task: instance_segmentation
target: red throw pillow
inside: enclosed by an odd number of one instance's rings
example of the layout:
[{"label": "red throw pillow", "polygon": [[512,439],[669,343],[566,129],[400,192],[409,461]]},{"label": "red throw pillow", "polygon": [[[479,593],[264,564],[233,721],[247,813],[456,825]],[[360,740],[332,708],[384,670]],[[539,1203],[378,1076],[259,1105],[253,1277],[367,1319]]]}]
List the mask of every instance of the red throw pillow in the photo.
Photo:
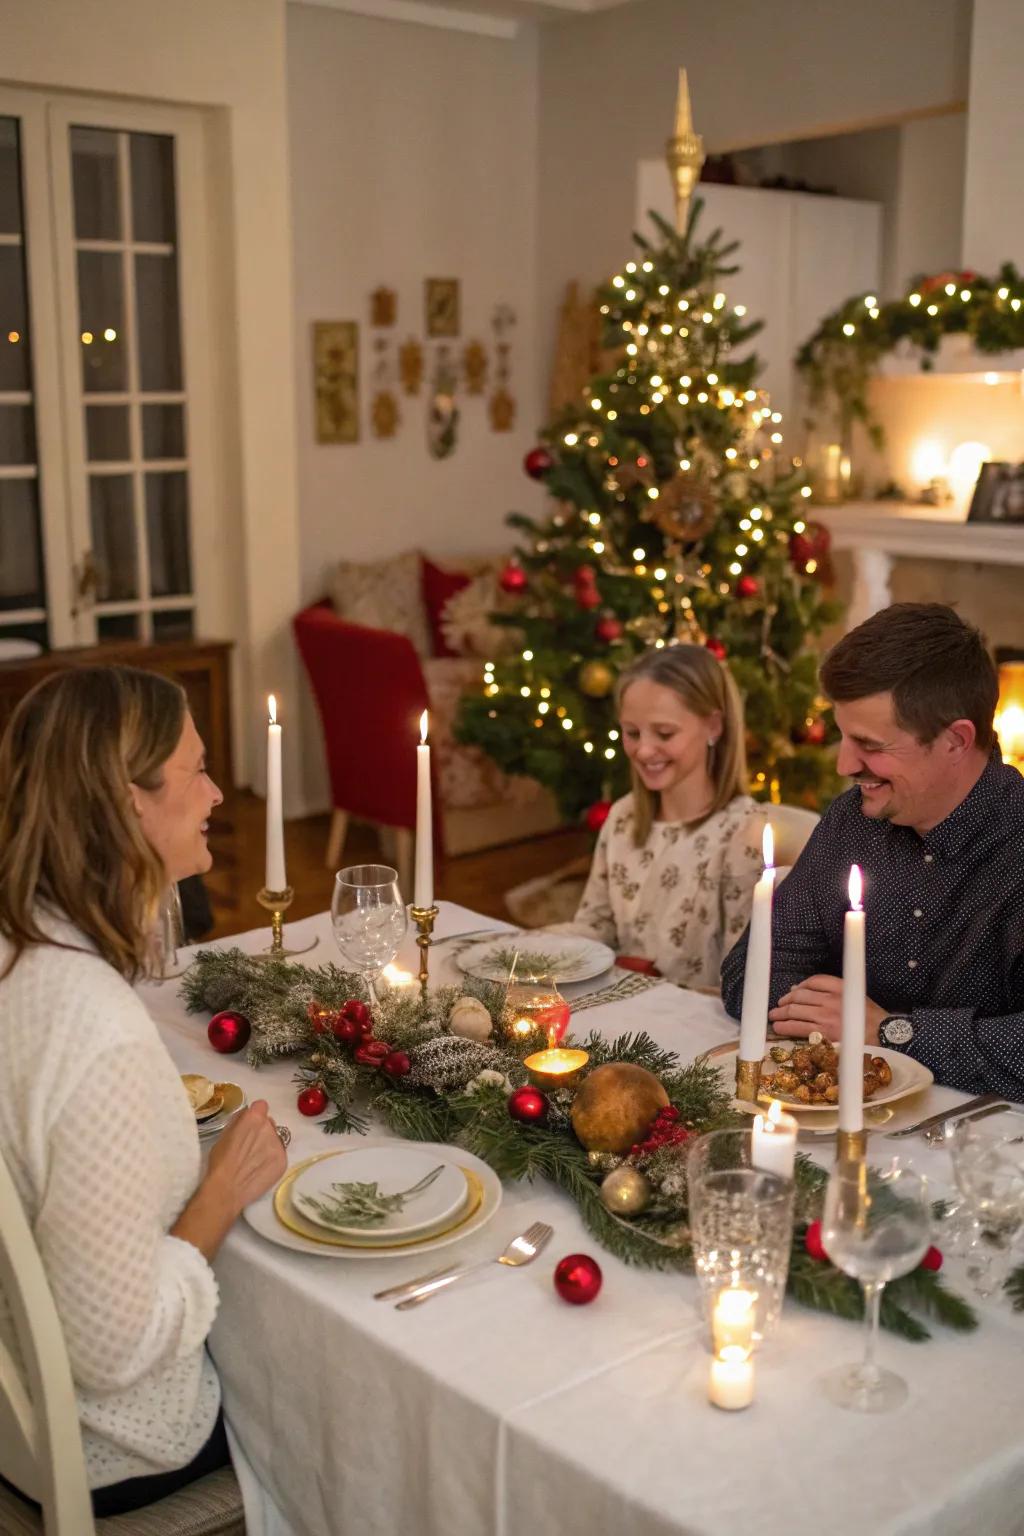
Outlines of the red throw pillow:
[{"label": "red throw pillow", "polygon": [[431,637],[433,656],[438,657],[451,657],[458,655],[446,643],[441,622],[443,610],[450,598],[470,584],[471,577],[466,573],[446,570],[436,565],[425,556],[421,556],[422,589]]}]

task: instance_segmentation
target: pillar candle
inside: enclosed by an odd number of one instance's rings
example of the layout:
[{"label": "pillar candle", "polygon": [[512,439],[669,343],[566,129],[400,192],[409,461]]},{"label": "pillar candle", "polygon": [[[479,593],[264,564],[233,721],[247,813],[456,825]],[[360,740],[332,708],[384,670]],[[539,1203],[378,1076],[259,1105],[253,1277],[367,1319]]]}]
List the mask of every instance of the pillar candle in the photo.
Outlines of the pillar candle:
[{"label": "pillar candle", "polygon": [[763,838],[764,873],[755,885],[746,958],[740,1030],[739,1060],[761,1062],[764,1054],[767,1032],[771,962],[771,920],[774,879],[772,829],[770,823],[765,826]]},{"label": "pillar candle", "polygon": [[273,892],[283,892],[287,887],[284,844],[282,786],[282,727],[277,722],[276,701],[274,695],[270,695],[268,701],[267,784],[266,817],[265,888]]},{"label": "pillar candle", "polygon": [[851,869],[849,883],[850,910],[846,914],[844,924],[842,1020],[839,1071],[839,1130],[856,1133],[863,1129],[863,1057],[865,1045],[866,984],[865,915],[861,904],[862,880],[860,868],[855,864]]},{"label": "pillar candle", "polygon": [[740,1410],[750,1406],[754,1398],[754,1362],[741,1350],[727,1348],[723,1353],[723,1358],[714,1358],[711,1363],[709,1383],[709,1400],[716,1407],[731,1411]]},{"label": "pillar candle", "polygon": [[783,1112],[780,1103],[772,1099],[767,1116],[759,1114],[755,1117],[752,1135],[751,1160],[753,1167],[790,1180],[794,1173],[798,1124],[794,1117]]},{"label": "pillar candle", "polygon": [[425,709],[420,720],[421,739],[417,749],[417,809],[414,888],[414,906],[423,909],[429,909],[433,904],[432,807],[430,767],[430,748],[427,741],[428,713]]}]

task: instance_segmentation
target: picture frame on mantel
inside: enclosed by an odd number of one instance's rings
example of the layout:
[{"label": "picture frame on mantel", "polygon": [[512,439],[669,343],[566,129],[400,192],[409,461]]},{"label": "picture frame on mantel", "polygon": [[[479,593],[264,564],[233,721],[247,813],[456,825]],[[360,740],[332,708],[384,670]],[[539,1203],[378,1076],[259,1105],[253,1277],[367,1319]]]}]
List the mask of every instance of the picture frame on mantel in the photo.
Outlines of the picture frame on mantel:
[{"label": "picture frame on mantel", "polygon": [[982,465],[969,508],[967,522],[1024,524],[1024,465],[1001,461],[992,461]]},{"label": "picture frame on mantel", "polygon": [[313,322],[313,333],[315,410],[315,439],[318,444],[331,445],[356,443],[359,439],[359,372],[358,323],[354,321]]}]

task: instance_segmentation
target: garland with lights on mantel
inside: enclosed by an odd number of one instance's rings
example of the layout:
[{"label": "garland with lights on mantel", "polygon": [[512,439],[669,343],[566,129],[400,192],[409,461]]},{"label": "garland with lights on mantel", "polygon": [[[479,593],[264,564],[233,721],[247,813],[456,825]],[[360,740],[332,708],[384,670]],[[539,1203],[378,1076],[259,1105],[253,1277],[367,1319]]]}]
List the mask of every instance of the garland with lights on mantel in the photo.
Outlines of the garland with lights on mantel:
[{"label": "garland with lights on mantel", "polygon": [[1024,280],[1012,263],[1006,262],[994,278],[984,277],[972,270],[946,271],[917,279],[904,299],[883,303],[872,293],[854,295],[826,317],[797,353],[796,366],[805,383],[811,412],[832,417],[844,438],[856,421],[863,424],[878,447],[884,441],[881,425],[873,419],[868,402],[868,385],[882,358],[895,351],[917,350],[922,371],[931,372],[942,338],[953,335],[967,335],[977,353],[991,356],[1024,347]]},{"label": "garland with lights on mantel", "polygon": [[[731,1094],[715,1066],[702,1057],[687,1065],[642,1033],[607,1040],[593,1031],[583,1042],[563,1041],[588,1055],[574,1089],[531,1086],[525,1059],[546,1044],[544,1023],[518,1016],[507,1006],[505,986],[465,978],[460,988],[439,988],[423,997],[418,986],[381,986],[377,1007],[370,1009],[363,979],[334,965],[312,968],[283,961],[257,961],[236,948],[200,951],[180,986],[189,1011],[212,1013],[211,1040],[223,1010],[250,1027],[236,1034],[230,1048],[245,1040],[253,1067],[286,1057],[295,1060],[301,1112],[317,1115],[333,1110],[321,1124],[326,1132],[364,1133],[371,1118],[399,1136],[460,1146],[483,1158],[503,1180],[546,1178],[569,1194],[592,1237],[622,1261],[646,1268],[693,1270],[687,1212],[686,1157],[691,1140],[708,1130],[747,1123],[730,1108]],[[826,1174],[801,1155],[796,1164],[797,1200],[787,1291],[800,1303],[845,1318],[863,1317],[861,1288],[828,1261],[819,1238]],[[932,1248],[919,1268],[885,1287],[882,1324],[912,1341],[929,1338],[923,1317],[962,1332],[975,1329],[978,1319],[968,1303],[945,1285],[938,1271],[942,1257]],[[620,1154],[594,1149],[580,1107],[587,1089],[588,1112],[619,1126],[626,1138]],[[1024,1312],[1024,1268],[1007,1283],[1016,1309]]]}]

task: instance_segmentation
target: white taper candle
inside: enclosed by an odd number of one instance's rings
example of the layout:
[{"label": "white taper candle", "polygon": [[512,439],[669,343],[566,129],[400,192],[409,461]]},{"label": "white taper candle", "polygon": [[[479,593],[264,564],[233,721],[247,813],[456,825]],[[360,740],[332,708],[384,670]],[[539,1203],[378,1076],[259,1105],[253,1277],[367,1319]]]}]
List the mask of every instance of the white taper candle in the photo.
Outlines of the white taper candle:
[{"label": "white taper candle", "polygon": [[414,893],[414,905],[424,910],[433,906],[432,802],[430,768],[430,748],[427,741],[428,713],[425,709],[420,718],[420,742],[417,748],[417,806]]},{"label": "white taper candle", "polygon": [[276,698],[270,694],[268,702],[267,781],[266,815],[265,888],[273,892],[283,892],[287,887],[284,844],[282,786],[282,727],[277,721]]},{"label": "white taper candle", "polygon": [[856,1132],[863,1130],[863,1057],[865,1045],[866,979],[865,913],[862,907],[862,880],[860,868],[854,864],[850,871],[849,894],[851,909],[845,914],[843,957],[842,1026],[839,1069],[839,1131]]},{"label": "white taper candle", "polygon": [[754,890],[745,968],[740,1030],[739,1060],[761,1062],[764,1054],[767,1032],[772,942],[771,919],[775,872],[772,828],[768,822],[764,827],[763,842],[764,871]]}]

